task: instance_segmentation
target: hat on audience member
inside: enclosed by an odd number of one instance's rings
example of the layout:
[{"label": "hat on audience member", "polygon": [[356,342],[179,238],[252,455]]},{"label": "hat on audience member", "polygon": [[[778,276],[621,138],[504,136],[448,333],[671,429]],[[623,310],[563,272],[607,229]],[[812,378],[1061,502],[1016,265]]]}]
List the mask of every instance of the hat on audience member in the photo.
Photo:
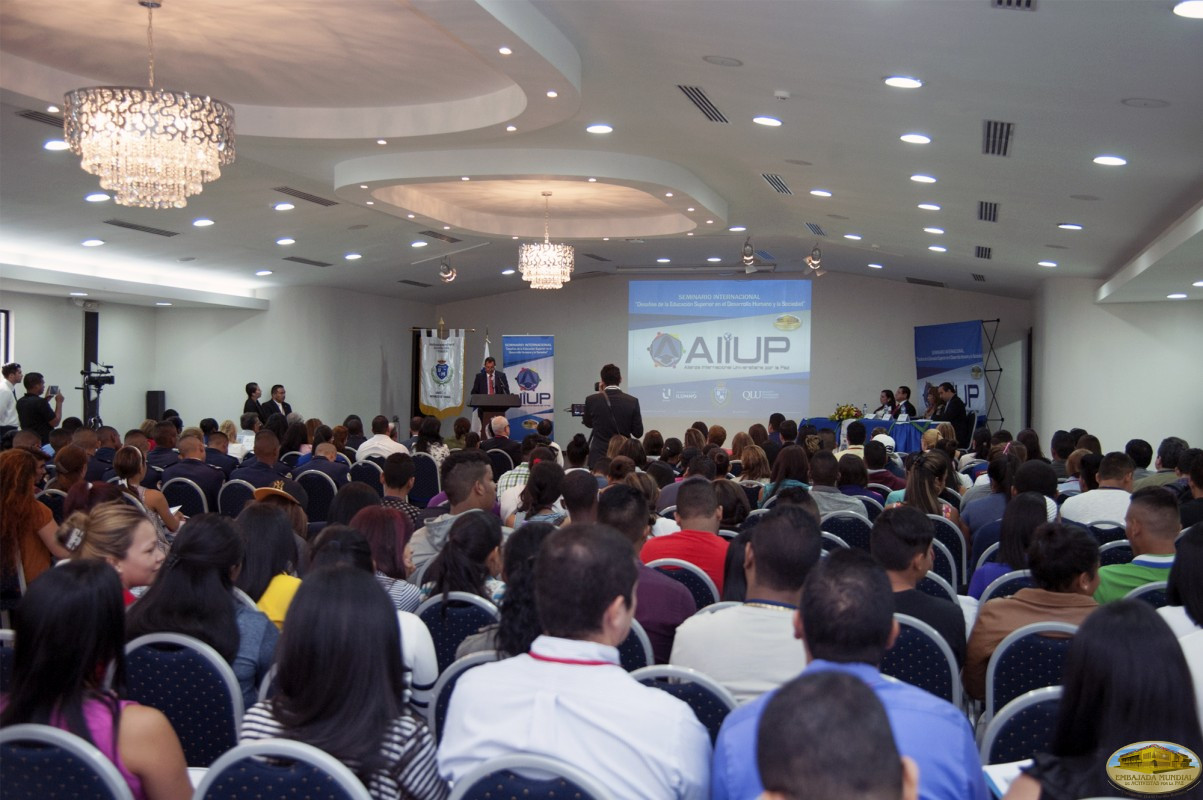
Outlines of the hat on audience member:
[{"label": "hat on audience member", "polygon": [[253,494],[255,501],[261,501],[269,497],[279,497],[284,498],[300,505],[299,500],[282,487],[271,486],[261,487],[255,489]]},{"label": "hat on audience member", "polygon": [[895,450],[895,440],[889,435],[882,433],[883,434],[878,434],[872,437],[872,441],[879,442],[884,446],[888,453],[893,453]]}]

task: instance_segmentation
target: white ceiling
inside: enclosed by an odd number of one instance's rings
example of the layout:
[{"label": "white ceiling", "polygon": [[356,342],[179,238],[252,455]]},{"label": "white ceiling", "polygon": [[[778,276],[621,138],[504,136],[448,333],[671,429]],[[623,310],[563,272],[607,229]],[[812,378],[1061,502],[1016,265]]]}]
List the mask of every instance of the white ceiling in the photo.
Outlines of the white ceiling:
[{"label": "white ceiling", "polygon": [[[244,304],[265,287],[333,286],[436,303],[519,289],[514,236],[542,238],[544,190],[551,190],[551,237],[577,245],[577,274],[734,271],[745,236],[783,273],[807,272],[802,259],[818,244],[825,269],[892,280],[918,279],[1003,295],[1030,296],[1047,276],[1106,279],[1098,299],[1110,302],[1162,300],[1173,291],[1203,300],[1203,201],[1203,21],[1174,16],[1172,0],[1034,0],[1036,11],[994,7],[994,0],[379,0],[357,3],[168,0],[155,14],[156,85],[219,97],[236,107],[238,160],[182,210],[157,211],[83,202],[98,186],[69,153],[41,149],[54,130],[17,113],[60,104],[62,92],[84,85],[145,83],[146,12],[132,0],[91,0],[63,13],[34,0],[5,0],[0,9],[0,277],[11,290],[61,292],[83,287],[120,296]],[[982,155],[984,120],[1015,124],[1009,156]],[[292,212],[272,211],[284,185],[336,202],[328,207],[298,199]],[[729,123],[708,121],[678,87],[699,87]],[[893,73],[921,77],[924,88],[897,91],[881,81]],[[166,238],[104,224],[112,218],[178,233]],[[453,284],[439,283],[436,268],[446,256],[459,272]],[[978,221],[978,201],[998,203],[997,223]],[[1108,168],[1091,163],[1101,153],[1123,155],[1128,166]],[[916,130],[932,137],[931,145],[906,145],[897,137]],[[793,194],[778,194],[761,175],[778,175]],[[584,131],[594,121],[611,124],[615,132],[600,136]],[[778,129],[752,124],[755,115],[779,117]],[[287,255],[329,263],[320,268],[280,260]],[[742,66],[716,66],[706,55],[739,60]],[[936,176],[934,186],[908,180],[915,172]],[[217,223],[203,230],[190,224],[201,215]],[[1060,231],[1060,222],[1081,223],[1084,231]],[[939,213],[916,209],[919,202],[939,203]],[[82,248],[87,237],[106,240],[103,247]],[[990,260],[974,257],[977,246],[991,247]]]}]

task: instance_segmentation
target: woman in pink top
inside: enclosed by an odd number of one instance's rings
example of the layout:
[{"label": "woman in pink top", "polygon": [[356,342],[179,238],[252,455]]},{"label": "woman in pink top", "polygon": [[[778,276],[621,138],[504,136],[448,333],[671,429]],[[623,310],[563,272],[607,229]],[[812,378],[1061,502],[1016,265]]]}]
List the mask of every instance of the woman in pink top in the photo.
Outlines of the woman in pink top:
[{"label": "woman in pink top", "polygon": [[3,698],[0,726],[30,723],[53,725],[87,740],[115,764],[137,800],[184,800],[193,794],[183,753],[175,732],[160,711],[121,699],[101,686],[108,665],[114,664],[114,685],[120,688],[124,679],[124,612],[121,583],[114,569],[99,559],[81,559],[47,571],[30,584],[16,619],[14,668],[10,693]]}]

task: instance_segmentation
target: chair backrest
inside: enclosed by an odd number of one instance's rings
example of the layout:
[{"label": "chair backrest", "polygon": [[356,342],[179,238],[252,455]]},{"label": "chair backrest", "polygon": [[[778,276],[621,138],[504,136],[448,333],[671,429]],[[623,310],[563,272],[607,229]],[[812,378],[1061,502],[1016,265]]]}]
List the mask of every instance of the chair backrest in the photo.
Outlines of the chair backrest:
[{"label": "chair backrest", "polygon": [[953,556],[944,543],[937,539],[933,539],[932,543],[933,549],[933,565],[929,574],[936,574],[955,589],[958,585],[955,560]]},{"label": "chair backrest", "polygon": [[961,474],[970,475],[977,471],[976,468],[983,465],[988,466],[988,461],[981,459],[973,459],[960,468],[959,471]]},{"label": "chair backrest", "polygon": [[14,637],[14,631],[10,629],[0,629],[0,693],[5,693],[9,691],[15,662]]},{"label": "chair backrest", "polygon": [[513,461],[508,453],[499,449],[495,448],[485,452],[492,464],[494,482],[496,481],[505,473],[513,469],[514,467]]},{"label": "chair backrest", "polygon": [[676,509],[676,505],[670,505],[658,512],[659,516],[666,519],[674,519]]},{"label": "chair backrest", "polygon": [[1125,595],[1124,599],[1138,599],[1150,604],[1156,608],[1160,608],[1167,605],[1167,581],[1158,581],[1149,583],[1134,589]]},{"label": "chair backrest", "polygon": [[[975,569],[982,563],[982,556],[989,549],[989,545],[1000,543],[1002,518],[986,523],[973,532],[971,550],[971,556],[970,560]],[[990,560],[998,560],[996,556]]]},{"label": "chair backrest", "polygon": [[1055,727],[1062,694],[1062,686],[1052,686],[1035,689],[1025,693],[1005,705],[987,725],[981,742],[980,757],[983,764],[1008,763],[1033,758],[1037,752],[1048,752]]},{"label": "chair backrest", "polygon": [[703,608],[699,609],[695,612],[695,616],[714,613],[724,609],[744,604],[741,601],[733,600],[728,601],[722,601],[711,604]]},{"label": "chair backrest", "polygon": [[949,645],[932,626],[916,618],[902,614],[893,615],[900,626],[899,635],[893,647],[885,653],[880,668],[880,672],[919,687],[960,707],[962,690],[957,662]]},{"label": "chair backrest", "polygon": [[933,571],[930,571],[916,586],[917,590],[934,597],[951,600],[953,602],[958,602],[956,590],[942,577]]},{"label": "chair backrest", "polygon": [[356,448],[350,447],[345,447],[341,453],[348,459],[348,463],[353,464],[357,461],[357,452]]},{"label": "chair backrest", "polygon": [[646,667],[655,663],[654,655],[650,641],[645,630],[637,620],[632,619],[629,634],[618,648],[621,665],[626,671],[631,672]]},{"label": "chair backrest", "polygon": [[1126,534],[1125,523],[1121,521],[1096,521],[1087,526],[1090,533],[1095,536],[1100,545],[1113,541],[1121,541],[1126,540]]},{"label": "chair backrest", "polygon": [[383,485],[380,479],[382,472],[382,468],[374,462],[366,458],[365,460],[354,463],[350,469],[350,476],[351,480],[365,483],[377,490],[379,495],[383,496]]},{"label": "chair backrest", "polygon": [[870,522],[875,521],[877,517],[883,510],[882,504],[870,497],[862,495],[856,496],[865,507],[866,513]]},{"label": "chair backrest", "polygon": [[454,662],[457,648],[469,636],[476,633],[483,627],[499,620],[499,611],[493,603],[477,595],[465,592],[449,592],[446,605],[441,594],[430,597],[419,606],[415,613],[427,625],[434,644],[440,673]]},{"label": "chair backrest", "polygon": [[49,509],[52,513],[55,522],[61,524],[63,520],[64,514],[63,510],[66,497],[66,493],[58,489],[46,489],[35,494],[35,498]]},{"label": "chair backrest", "polygon": [[959,589],[967,579],[968,561],[966,543],[961,531],[956,524],[941,515],[935,514],[930,514],[926,516],[933,520],[933,528],[934,538],[944,544],[952,555],[957,571],[956,575],[957,580],[950,582]]},{"label": "chair backrest", "polygon": [[306,512],[309,520],[321,522],[327,521],[329,517],[329,508],[337,492],[338,488],[333,479],[326,473],[316,470],[308,470],[300,473],[296,479],[307,495],[308,501]]},{"label": "chair backrest", "polygon": [[642,668],[632,673],[632,677],[644,685],[660,689],[687,703],[694,712],[699,721],[709,732],[712,744],[716,741],[722,724],[729,713],[736,708],[737,703],[730,691],[712,678],[698,671],[680,666],[661,665]]},{"label": "chair backrest", "polygon": [[866,552],[870,552],[870,539],[871,525],[866,517],[851,511],[833,511],[821,517],[820,530],[836,535],[845,542],[847,546],[860,549]]},{"label": "chair backrest", "polygon": [[410,502],[420,507],[425,507],[430,500],[441,492],[441,483],[438,466],[433,458],[428,453],[414,452],[413,457],[415,468],[414,484],[409,494]]},{"label": "chair backrest", "polygon": [[191,479],[177,477],[164,482],[160,489],[166,499],[169,506],[180,506],[183,514],[187,516],[193,516],[208,512],[208,502],[202,489]]},{"label": "chair backrest", "polygon": [[144,514],[148,513],[146,508],[140,500],[132,494],[126,491],[122,491],[119,499],[129,505],[135,508],[139,511]]},{"label": "chair backrest", "polygon": [[836,534],[825,531],[821,531],[821,549],[823,553],[829,554],[835,550],[842,548],[845,549],[850,549],[850,545],[846,541]]},{"label": "chair backrest", "polygon": [[253,499],[255,487],[247,481],[239,479],[234,479],[226,482],[219,491],[218,498],[218,509],[220,514],[227,517],[237,517],[245,505]]},{"label": "chair backrest", "polygon": [[372,800],[368,790],[349,768],[327,753],[309,744],[285,739],[266,739],[243,743],[226,752],[208,769],[193,795],[193,800],[233,800],[250,797],[305,797],[314,800]]},{"label": "chair backrest", "polygon": [[505,756],[486,761],[463,775],[452,789],[449,800],[497,800],[501,798],[521,798],[525,800],[615,800],[613,795],[593,777],[573,765],[544,756],[524,754]]},{"label": "chair backrest", "polygon": [[733,530],[723,529],[718,530],[718,535],[725,539],[729,541],[734,539],[738,537],[738,532]]},{"label": "chair backrest", "polygon": [[295,467],[303,454],[298,451],[290,451],[280,456],[279,460],[285,463],[290,467]]},{"label": "chair backrest", "polygon": [[979,607],[994,598],[1011,596],[1021,589],[1031,587],[1035,585],[1032,579],[1030,570],[1016,570],[1004,574],[990,583],[982,593],[979,602]]},{"label": "chair backrest", "polygon": [[671,558],[664,558],[648,562],[647,566],[657,570],[685,585],[692,595],[698,608],[702,608],[720,600],[720,594],[711,578],[699,567],[687,561]]},{"label": "chair backrest", "polygon": [[1001,542],[995,542],[985,549],[975,564],[975,571],[982,568],[984,564],[996,561]]},{"label": "chair backrest", "polygon": [[958,492],[950,488],[946,488],[940,493],[939,498],[942,501],[946,502],[959,511],[961,506],[962,497]]},{"label": "chair backrest", "polygon": [[126,698],[159,709],[166,716],[179,737],[188,766],[207,767],[238,742],[238,731],[244,711],[240,686],[229,664],[210,646],[192,637],[170,633],[156,633],[136,638],[126,645]]},{"label": "chair backrest", "polygon": [[69,796],[73,798],[104,800],[133,800],[131,790],[114,764],[94,746],[80,737],[51,726],[36,724],[19,724],[0,729],[0,777],[3,781],[4,800],[44,800],[49,797]]},{"label": "chair backrest", "polygon": [[432,690],[432,701],[429,708],[428,721],[437,742],[441,740],[451,696],[457,681],[467,671],[482,664],[500,660],[497,650],[488,650],[470,654],[456,660],[442,671]]},{"label": "chair backrest", "polygon": [[888,486],[878,483],[868,483],[866,488],[870,490],[879,492],[883,498],[887,497],[893,490]]},{"label": "chair backrest", "polygon": [[1134,556],[1130,543],[1126,539],[1122,541],[1113,541],[1103,544],[1100,548],[1100,566],[1130,563]]},{"label": "chair backrest", "polygon": [[1066,623],[1048,622],[1023,626],[1005,637],[992,654],[987,666],[985,720],[992,719],[996,711],[1012,700],[1033,689],[1061,684],[1067,652],[1078,627]]}]

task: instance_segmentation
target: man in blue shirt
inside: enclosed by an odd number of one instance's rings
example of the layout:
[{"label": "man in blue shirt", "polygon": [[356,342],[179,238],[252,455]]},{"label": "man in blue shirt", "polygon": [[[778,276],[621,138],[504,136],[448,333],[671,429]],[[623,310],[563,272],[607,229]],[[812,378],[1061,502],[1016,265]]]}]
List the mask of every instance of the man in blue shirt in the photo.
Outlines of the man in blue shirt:
[{"label": "man in blue shirt", "polygon": [[[919,797],[923,800],[986,800],[988,795],[971,729],[964,713],[949,703],[923,690],[880,674],[877,666],[898,635],[898,625],[893,619],[893,597],[888,577],[866,552],[841,549],[815,567],[808,577],[795,620],[795,636],[804,640],[810,662],[804,674],[825,671],[838,671],[855,676],[870,687],[884,706],[900,753],[914,760],[919,768]],[[770,692],[730,713],[721,729],[712,763],[711,800],[753,800],[764,790],[757,767],[756,733],[766,706],[777,692]]]}]

